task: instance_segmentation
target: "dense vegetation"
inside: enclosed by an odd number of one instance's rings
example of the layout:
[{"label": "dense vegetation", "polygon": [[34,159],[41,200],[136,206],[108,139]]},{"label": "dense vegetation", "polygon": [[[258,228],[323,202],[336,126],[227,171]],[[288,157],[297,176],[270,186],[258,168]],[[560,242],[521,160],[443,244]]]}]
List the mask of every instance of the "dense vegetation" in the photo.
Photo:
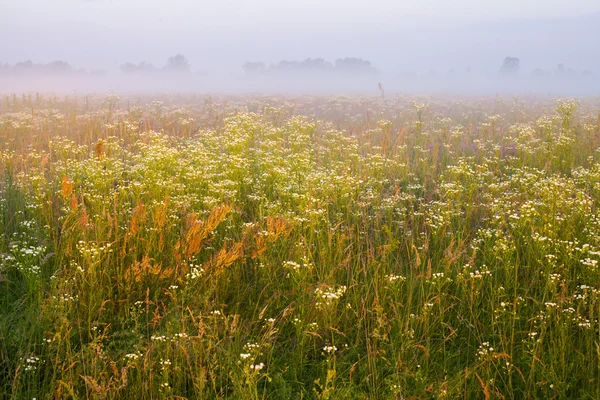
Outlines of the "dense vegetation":
[{"label": "dense vegetation", "polygon": [[313,398],[332,399],[415,398],[600,398],[599,338],[600,182],[600,105],[596,100],[439,99],[324,97],[233,97],[213,98],[162,96],[141,98],[28,95],[3,97],[0,106],[0,397],[8,399]]}]

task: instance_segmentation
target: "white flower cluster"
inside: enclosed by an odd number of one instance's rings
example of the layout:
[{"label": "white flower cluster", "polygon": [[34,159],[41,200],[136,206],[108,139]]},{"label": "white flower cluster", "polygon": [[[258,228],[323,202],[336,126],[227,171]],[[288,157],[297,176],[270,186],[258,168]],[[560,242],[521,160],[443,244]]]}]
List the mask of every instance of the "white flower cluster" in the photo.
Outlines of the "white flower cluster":
[{"label": "white flower cluster", "polygon": [[392,274],[388,274],[387,276],[386,274],[386,278],[390,283],[397,282],[395,281],[400,282],[406,281],[406,277]]},{"label": "white flower cluster", "polygon": [[163,342],[169,341],[173,342],[177,340],[178,339],[186,339],[189,337],[187,333],[176,333],[171,336],[159,335],[152,335],[151,338],[152,341]]},{"label": "white flower cluster", "polygon": [[283,267],[294,272],[305,271],[309,271],[313,268],[313,264],[305,257],[304,257],[301,263],[293,261],[286,261],[283,263]]},{"label": "white flower cluster", "polygon": [[444,273],[442,272],[432,273],[430,280],[429,278],[429,282],[436,283],[450,282],[453,280],[449,277],[446,277]]},{"label": "white flower cluster", "polygon": [[591,269],[595,269],[597,267],[598,263],[598,261],[590,258],[584,258],[586,259],[581,259],[580,262],[584,265],[590,267]]},{"label": "white flower cluster", "polygon": [[300,269],[301,267],[302,266],[298,263],[293,261],[285,261],[283,264],[284,267],[295,271]]},{"label": "white flower cluster", "polygon": [[204,270],[200,265],[191,264],[189,267],[189,271],[187,275],[187,278],[191,280],[195,280],[196,279],[203,275],[205,271]]},{"label": "white flower cluster", "polygon": [[260,345],[256,343],[249,342],[244,345],[244,351],[240,355],[241,360],[237,363],[241,364],[245,364],[247,369],[248,368],[253,371],[260,371],[265,367],[265,363],[252,364],[256,359],[258,357],[264,355],[260,350]]},{"label": "white flower cluster", "polygon": [[324,346],[323,349],[324,352],[330,354],[334,353],[338,350],[336,346]]},{"label": "white flower cluster", "polygon": [[250,365],[249,368],[256,371],[259,371],[263,369],[265,365],[261,362],[260,364]]},{"label": "white flower cluster", "polygon": [[39,358],[35,356],[32,356],[25,359],[25,371],[34,371],[37,369],[37,365],[36,365],[40,360]]},{"label": "white flower cluster", "polygon": [[316,288],[315,293],[317,297],[317,306],[327,306],[333,304],[343,296],[347,289],[347,287],[343,285],[335,287]]},{"label": "white flower cluster", "polygon": [[77,295],[73,296],[68,294],[60,294],[57,296],[52,296],[53,298],[61,302],[67,302],[74,301],[78,299],[78,297]]},{"label": "white flower cluster", "polygon": [[89,256],[92,260],[96,260],[98,258],[104,253],[110,253],[113,251],[111,247],[111,243],[107,243],[106,245],[99,245],[93,242],[87,242],[80,240],[77,244],[77,249],[81,255],[85,256]]},{"label": "white flower cluster", "polygon": [[490,342],[483,342],[479,347],[477,352],[477,356],[481,359],[485,358],[490,355],[494,352],[494,348],[490,346]]},{"label": "white flower cluster", "polygon": [[136,360],[140,358],[141,357],[141,353],[139,352],[135,352],[137,353],[130,353],[125,355],[125,358],[127,358],[131,360]]}]

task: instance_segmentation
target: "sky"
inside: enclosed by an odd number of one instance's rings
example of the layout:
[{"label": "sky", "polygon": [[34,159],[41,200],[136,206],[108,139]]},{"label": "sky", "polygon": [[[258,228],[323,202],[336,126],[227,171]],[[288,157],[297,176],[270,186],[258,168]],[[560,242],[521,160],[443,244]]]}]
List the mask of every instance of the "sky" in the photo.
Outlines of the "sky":
[{"label": "sky", "polygon": [[506,55],[521,58],[521,67],[528,73],[536,67],[552,71],[560,62],[579,70],[600,71],[600,0],[367,0],[31,0],[0,0],[0,63],[13,63],[27,59],[37,62],[66,61],[77,68],[117,71],[122,63],[146,61],[161,67],[169,57],[181,52],[188,58],[194,71],[226,71],[233,74],[242,74],[241,65],[246,61],[260,61],[270,64],[283,60],[300,60],[311,57],[322,57],[330,61],[348,56],[368,59],[378,68],[388,72],[436,70],[445,73],[452,70],[496,71]]},{"label": "sky", "polygon": [[576,16],[600,11],[600,5],[597,0],[431,0],[408,1],[388,0],[292,0],[224,0],[212,1],[190,0],[3,0],[0,6],[4,22],[12,22],[23,26],[34,25],[48,27],[69,23],[95,24],[101,27],[111,27],[126,30],[136,29],[146,25],[143,29],[158,29],[160,25],[170,28],[205,28],[249,27],[256,28],[256,24],[276,22],[299,26],[304,24],[337,27],[347,27],[356,24],[392,24],[396,18],[406,16],[444,20],[491,20],[499,18],[538,18]]}]

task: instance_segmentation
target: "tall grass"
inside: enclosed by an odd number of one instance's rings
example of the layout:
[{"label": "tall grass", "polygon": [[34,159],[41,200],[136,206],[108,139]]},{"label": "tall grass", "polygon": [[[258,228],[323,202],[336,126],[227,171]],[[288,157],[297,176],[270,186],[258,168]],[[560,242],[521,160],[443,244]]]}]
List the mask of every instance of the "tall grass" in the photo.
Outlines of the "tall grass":
[{"label": "tall grass", "polygon": [[600,222],[597,212],[600,190],[600,106],[593,100],[530,101],[425,99],[240,97],[212,98],[167,96],[121,99],[115,96],[58,97],[50,95],[5,96],[0,106],[0,397],[9,399],[316,398],[322,399],[417,398],[600,398],[599,338]]}]

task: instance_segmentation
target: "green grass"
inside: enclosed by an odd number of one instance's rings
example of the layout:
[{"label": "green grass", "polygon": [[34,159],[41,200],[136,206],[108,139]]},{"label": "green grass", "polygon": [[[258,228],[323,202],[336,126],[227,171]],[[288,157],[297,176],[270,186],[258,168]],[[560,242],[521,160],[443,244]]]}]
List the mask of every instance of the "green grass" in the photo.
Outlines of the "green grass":
[{"label": "green grass", "polygon": [[546,101],[491,99],[390,99],[342,97],[231,97],[157,96],[149,98],[25,96],[6,96],[0,105],[0,397],[8,399],[197,399],[558,398],[600,398],[599,340],[600,180],[600,104],[594,99]]}]

